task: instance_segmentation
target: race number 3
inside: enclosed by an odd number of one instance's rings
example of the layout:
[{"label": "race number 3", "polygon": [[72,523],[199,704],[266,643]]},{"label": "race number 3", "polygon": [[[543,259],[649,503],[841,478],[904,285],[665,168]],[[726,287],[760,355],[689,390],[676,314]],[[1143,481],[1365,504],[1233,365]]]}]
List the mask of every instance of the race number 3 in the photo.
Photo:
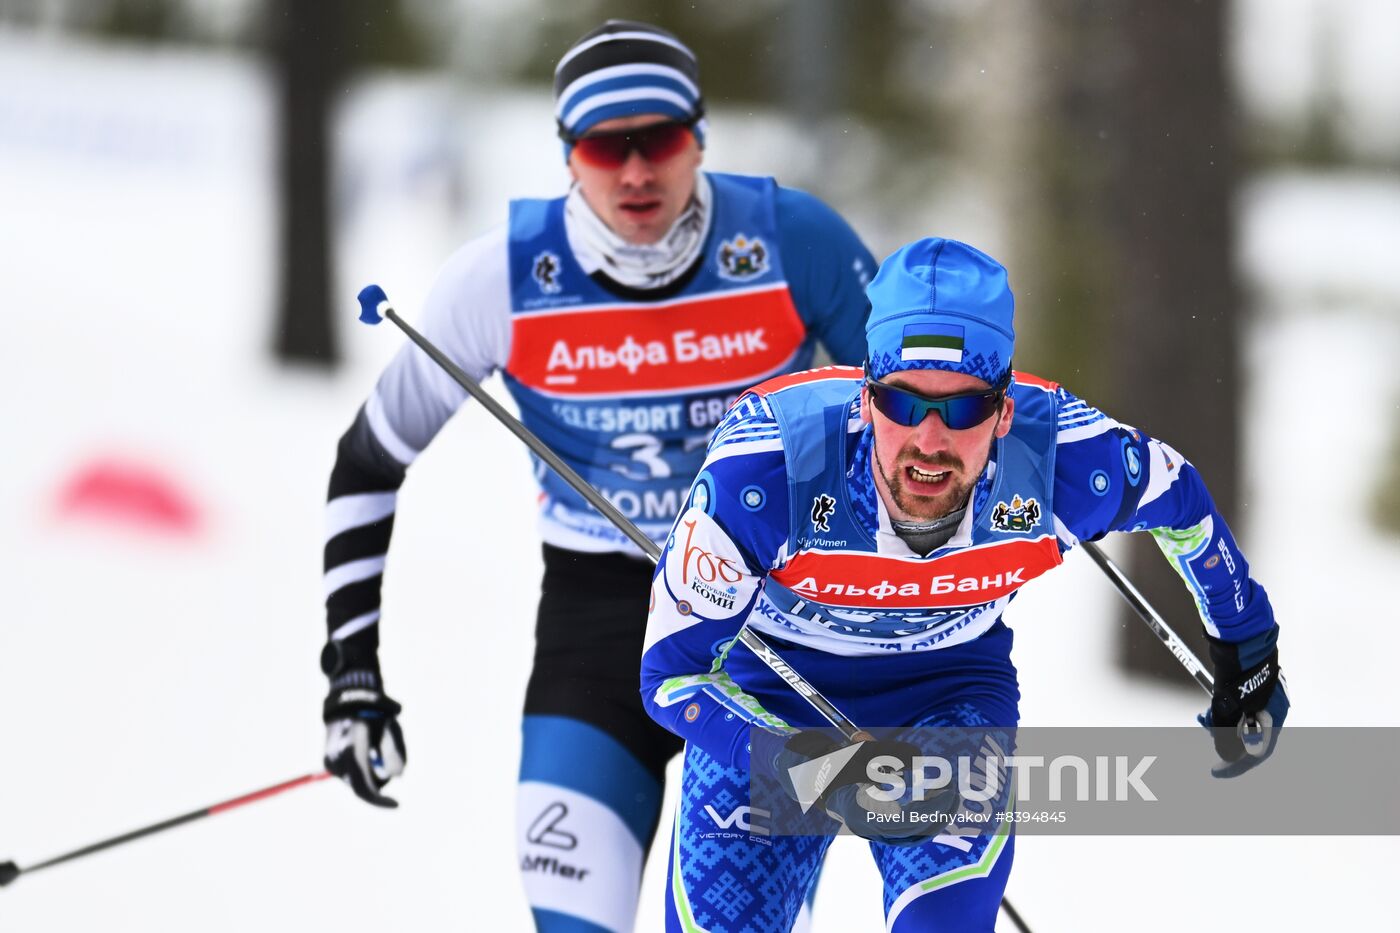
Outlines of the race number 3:
[{"label": "race number 3", "polygon": [[672,475],[672,469],[661,455],[663,447],[662,442],[652,434],[642,433],[631,433],[617,436],[609,445],[615,450],[621,452],[630,451],[631,463],[615,463],[611,465],[613,470],[632,480],[637,480],[668,478]]}]

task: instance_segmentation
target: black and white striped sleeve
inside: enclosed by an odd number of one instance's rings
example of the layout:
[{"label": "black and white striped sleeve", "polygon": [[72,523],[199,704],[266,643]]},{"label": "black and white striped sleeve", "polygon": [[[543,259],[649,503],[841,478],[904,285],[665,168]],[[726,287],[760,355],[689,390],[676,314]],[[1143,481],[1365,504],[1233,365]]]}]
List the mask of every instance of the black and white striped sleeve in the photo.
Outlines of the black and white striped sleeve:
[{"label": "black and white striped sleeve", "polygon": [[324,559],[324,586],[329,640],[339,643],[343,670],[369,670],[378,678],[377,648],[381,582],[394,520],[397,493],[407,467],[390,455],[373,435],[366,413],[367,406],[362,406],[348,432],[341,438],[329,484]]},{"label": "black and white striped sleeve", "polygon": [[[339,670],[362,676],[367,672],[378,687],[379,670],[377,657],[382,579],[394,522],[397,494],[408,468],[468,396],[420,349],[406,341],[384,372],[339,443],[328,491],[324,561],[324,589],[329,640],[338,646]],[[510,309],[505,231],[501,229],[471,241],[449,260],[430,293],[419,329],[475,379],[482,379],[504,364],[509,352]]]}]

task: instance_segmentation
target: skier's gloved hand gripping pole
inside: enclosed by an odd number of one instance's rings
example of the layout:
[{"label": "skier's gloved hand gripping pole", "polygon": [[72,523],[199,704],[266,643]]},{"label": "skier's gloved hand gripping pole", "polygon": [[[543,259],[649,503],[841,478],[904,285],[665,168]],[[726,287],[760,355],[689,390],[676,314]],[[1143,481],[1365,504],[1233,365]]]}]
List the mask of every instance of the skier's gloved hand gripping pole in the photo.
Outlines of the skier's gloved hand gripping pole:
[{"label": "skier's gloved hand gripping pole", "polygon": [[175,817],[109,838],[22,868],[12,861],[0,863],[0,887],[6,886],[22,874],[28,874],[170,829],[275,796],[289,790],[332,777],[328,772],[323,771],[305,775],[257,790]]},{"label": "skier's gloved hand gripping pole", "polygon": [[[1286,688],[1280,683],[1275,642],[1277,629],[1239,646],[1212,640],[1211,651],[1220,680],[1213,676],[1120,569],[1094,542],[1080,542],[1086,552],[1112,581],[1128,603],[1213,700],[1210,709],[1197,720],[1210,731],[1221,761],[1211,769],[1214,777],[1236,777],[1261,763],[1273,753],[1287,709]],[[1240,657],[1246,652],[1258,656],[1254,664],[1242,666]]]}]

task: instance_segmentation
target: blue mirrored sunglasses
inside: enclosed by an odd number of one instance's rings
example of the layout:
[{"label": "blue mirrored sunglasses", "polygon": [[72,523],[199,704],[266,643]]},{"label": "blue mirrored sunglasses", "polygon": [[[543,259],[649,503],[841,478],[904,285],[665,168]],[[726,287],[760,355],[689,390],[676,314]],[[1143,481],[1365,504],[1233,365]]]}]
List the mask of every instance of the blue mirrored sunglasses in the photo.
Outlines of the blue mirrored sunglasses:
[{"label": "blue mirrored sunglasses", "polygon": [[875,408],[892,421],[906,427],[918,426],[931,412],[936,412],[950,430],[966,430],[985,422],[1000,406],[1010,383],[1010,371],[997,385],[988,389],[934,398],[873,380],[867,366],[865,384]]}]

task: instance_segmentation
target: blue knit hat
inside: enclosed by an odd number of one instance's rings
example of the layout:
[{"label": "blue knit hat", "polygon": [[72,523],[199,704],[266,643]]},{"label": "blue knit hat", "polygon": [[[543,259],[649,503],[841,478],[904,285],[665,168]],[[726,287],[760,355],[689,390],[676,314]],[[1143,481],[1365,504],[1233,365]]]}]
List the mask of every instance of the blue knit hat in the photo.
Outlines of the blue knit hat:
[{"label": "blue knit hat", "polygon": [[1003,265],[963,242],[930,237],[903,246],[882,262],[877,274],[866,290],[872,308],[866,325],[868,361],[873,378],[881,379],[893,372],[912,369],[936,369],[969,374],[996,386],[1009,371],[1015,343],[1013,320],[1014,300]]},{"label": "blue knit hat", "polygon": [[[615,118],[655,113],[681,121],[695,121],[692,130],[699,144],[704,147],[704,107],[699,85],[699,69],[696,55],[670,32],[638,21],[609,20],[576,41],[558,62],[554,76],[555,114],[560,136],[566,138],[581,136],[598,123]],[[570,147],[565,143],[566,159]]]}]

